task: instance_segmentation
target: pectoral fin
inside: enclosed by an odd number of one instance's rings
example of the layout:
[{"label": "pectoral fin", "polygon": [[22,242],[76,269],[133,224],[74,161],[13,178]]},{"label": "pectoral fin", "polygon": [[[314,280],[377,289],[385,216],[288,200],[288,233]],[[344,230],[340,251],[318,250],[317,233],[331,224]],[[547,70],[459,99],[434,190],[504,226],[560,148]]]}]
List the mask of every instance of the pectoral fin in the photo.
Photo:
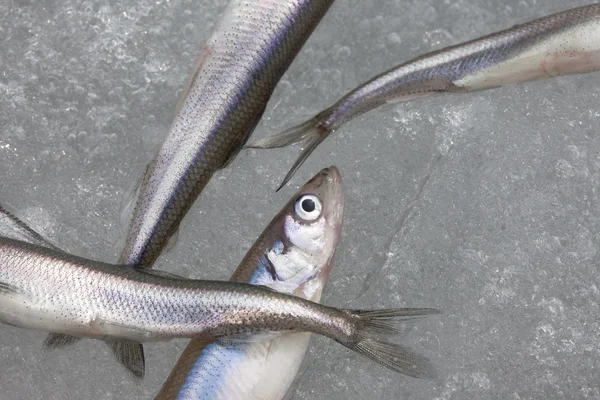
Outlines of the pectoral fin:
[{"label": "pectoral fin", "polygon": [[18,289],[6,283],[2,282],[0,282],[0,294],[18,294]]},{"label": "pectoral fin", "polygon": [[20,216],[18,211],[9,206],[0,200],[0,235],[11,238],[42,246],[56,250],[61,250],[45,238],[26,221],[26,219]]},{"label": "pectoral fin", "polygon": [[51,350],[64,348],[74,344],[82,338],[66,334],[55,333],[51,333],[46,336],[46,338],[43,343],[43,347]]}]

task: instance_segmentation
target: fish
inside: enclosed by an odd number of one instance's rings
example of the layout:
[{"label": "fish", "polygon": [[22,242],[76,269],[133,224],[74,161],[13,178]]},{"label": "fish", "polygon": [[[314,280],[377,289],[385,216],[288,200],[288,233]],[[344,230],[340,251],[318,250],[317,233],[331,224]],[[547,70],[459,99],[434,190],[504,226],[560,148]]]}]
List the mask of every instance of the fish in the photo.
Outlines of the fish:
[{"label": "fish", "polygon": [[[246,142],[256,126],[276,85],[334,0],[231,0],[224,11],[200,53],[197,65],[176,106],[175,118],[162,145],[132,189],[126,194],[121,211],[121,220],[128,223],[118,264],[151,267],[160,254],[174,247],[179,225],[214,173],[229,164]],[[144,366],[128,364],[127,360],[138,363],[144,360],[143,346],[124,343],[112,344],[111,348],[117,358],[137,377],[143,377]],[[60,348],[76,342],[75,338],[50,334],[43,345],[48,348]]]},{"label": "fish", "polygon": [[215,172],[227,166],[244,145],[256,126],[276,85],[334,0],[230,0],[201,52],[197,66],[176,108],[175,118],[161,147],[148,165],[142,178],[131,193],[131,201],[124,201],[123,216],[129,209],[133,211],[118,264],[123,264],[149,267],[168,246],[169,241],[175,234],[183,218]]},{"label": "fish", "polygon": [[[397,308],[374,310],[356,310],[331,307],[262,286],[245,283],[186,279],[158,270],[105,263],[87,259],[52,249],[0,236],[0,322],[13,326],[62,334],[69,338],[76,337],[96,339],[116,344],[166,341],[176,338],[220,339],[228,337],[232,340],[249,341],[261,334],[267,337],[290,332],[311,332],[327,337],[356,352],[396,372],[418,378],[435,377],[435,369],[427,358],[389,339],[404,332],[408,323],[440,312],[433,308]],[[291,229],[301,229],[302,221],[289,221]]]},{"label": "fish", "polygon": [[595,72],[600,69],[600,4],[592,4],[557,13],[470,41],[439,50],[412,59],[374,77],[351,91],[330,107],[320,112],[311,119],[277,134],[251,144],[246,147],[263,149],[280,148],[298,142],[303,143],[303,149],[277,190],[282,188],[310,155],[328,136],[350,120],[386,104],[403,102],[439,94],[475,92],[515,84],[567,75]]},{"label": "fish", "polygon": [[[232,282],[242,282],[266,286],[274,290],[318,302],[328,279],[332,267],[335,251],[341,238],[344,199],[342,178],[338,169],[332,166],[322,170],[303,186],[271,221],[247,253],[231,278]],[[293,381],[307,350],[311,335],[307,333],[289,333],[272,340],[248,342],[240,342],[224,340],[210,343],[197,339],[191,339],[155,400],[195,400],[199,399],[224,400],[242,399],[247,400],[282,400]],[[303,222],[296,230],[294,221]]]},{"label": "fish", "polygon": [[[53,243],[41,234],[14,209],[6,204],[4,201],[0,201],[0,237],[11,238],[64,253],[68,253],[63,245],[59,246]],[[145,374],[145,359],[143,349],[141,344],[133,343],[121,343],[113,341],[107,341],[107,344],[116,357],[117,361],[125,367],[134,379],[142,379]],[[43,346],[48,349],[53,349],[65,347],[75,343],[81,339],[72,335],[50,333],[45,340]]]}]

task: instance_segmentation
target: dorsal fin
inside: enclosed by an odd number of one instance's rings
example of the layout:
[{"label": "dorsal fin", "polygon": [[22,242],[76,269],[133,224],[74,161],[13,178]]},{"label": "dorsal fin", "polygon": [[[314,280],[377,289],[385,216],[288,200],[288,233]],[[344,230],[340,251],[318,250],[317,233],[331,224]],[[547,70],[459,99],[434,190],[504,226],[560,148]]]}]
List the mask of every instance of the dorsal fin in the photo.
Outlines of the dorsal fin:
[{"label": "dorsal fin", "polygon": [[119,220],[122,233],[127,234],[131,220],[139,195],[142,180],[145,176],[150,164],[148,164],[145,169],[144,174],[133,183],[126,191],[121,202],[120,207]]},{"label": "dorsal fin", "polygon": [[42,246],[56,250],[60,250],[59,248],[44,237],[35,229],[30,226],[32,225],[19,215],[20,213],[8,205],[4,201],[0,200],[0,236],[3,236],[27,242],[33,244]]}]

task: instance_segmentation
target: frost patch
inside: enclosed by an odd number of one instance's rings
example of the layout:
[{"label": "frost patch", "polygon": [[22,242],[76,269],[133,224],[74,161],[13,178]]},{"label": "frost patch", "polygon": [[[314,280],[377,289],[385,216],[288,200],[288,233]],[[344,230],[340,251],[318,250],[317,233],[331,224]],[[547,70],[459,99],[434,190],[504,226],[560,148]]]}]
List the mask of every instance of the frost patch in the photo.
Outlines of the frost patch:
[{"label": "frost patch", "polygon": [[493,284],[486,284],[483,291],[484,293],[484,297],[499,304],[506,304],[510,302],[516,295],[516,294],[512,289],[508,288],[500,288]]},{"label": "frost patch", "polygon": [[547,308],[554,317],[562,318],[564,315],[564,306],[561,300],[554,298],[544,299],[542,301],[538,302],[537,306],[540,307]]}]

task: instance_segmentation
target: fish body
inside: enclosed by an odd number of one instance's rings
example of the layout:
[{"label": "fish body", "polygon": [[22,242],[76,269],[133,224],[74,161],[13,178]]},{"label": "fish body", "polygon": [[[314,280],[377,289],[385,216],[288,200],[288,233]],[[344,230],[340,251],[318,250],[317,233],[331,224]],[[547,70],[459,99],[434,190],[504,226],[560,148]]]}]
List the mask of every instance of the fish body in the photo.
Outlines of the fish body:
[{"label": "fish body", "polygon": [[265,287],[233,282],[190,280],[152,270],[102,263],[70,255],[63,252],[7,238],[0,238],[0,321],[14,326],[47,331],[75,337],[85,337],[117,342],[136,343],[169,340],[173,338],[192,338],[215,339],[226,337],[246,338],[253,334],[268,332],[311,332],[327,336],[391,369],[411,376],[424,377],[433,375],[433,368],[426,359],[397,344],[387,342],[387,337],[403,332],[405,322],[438,312],[432,309],[399,309],[366,311],[346,310],[329,307],[304,299],[274,291]]},{"label": "fish body", "polygon": [[[338,169],[331,167],[321,171],[301,188],[271,222],[250,249],[231,278],[232,281],[266,286],[274,290],[318,302],[333,264],[334,253],[340,239],[343,216],[343,185]],[[176,399],[181,400],[232,400],[236,399],[253,400],[275,400],[283,398],[294,379],[309,344],[310,333],[286,333],[272,340],[245,342],[224,340],[210,343],[196,339],[191,340],[156,398],[158,400]],[[317,207],[311,212],[316,213],[313,218],[308,213],[314,203]],[[310,209],[303,209],[303,204],[306,200]]]},{"label": "fish body", "polygon": [[300,141],[305,142],[305,148],[284,180],[282,187],[286,183],[309,155],[325,138],[348,121],[385,104],[401,102],[443,93],[455,93],[474,92],[507,85],[567,75],[586,73],[600,70],[600,4],[592,4],[551,15],[474,40],[430,53],[413,59],[376,76],[350,92],[329,108],[321,112],[312,119],[282,133],[249,146],[256,148],[270,148],[281,147]]},{"label": "fish body", "polygon": [[237,154],[256,126],[277,83],[334,0],[231,0],[201,52],[199,64],[177,109],[176,117],[162,146],[148,166],[139,185],[139,192],[119,263],[140,266],[151,266],[164,249],[185,215],[215,172],[223,167]]}]

